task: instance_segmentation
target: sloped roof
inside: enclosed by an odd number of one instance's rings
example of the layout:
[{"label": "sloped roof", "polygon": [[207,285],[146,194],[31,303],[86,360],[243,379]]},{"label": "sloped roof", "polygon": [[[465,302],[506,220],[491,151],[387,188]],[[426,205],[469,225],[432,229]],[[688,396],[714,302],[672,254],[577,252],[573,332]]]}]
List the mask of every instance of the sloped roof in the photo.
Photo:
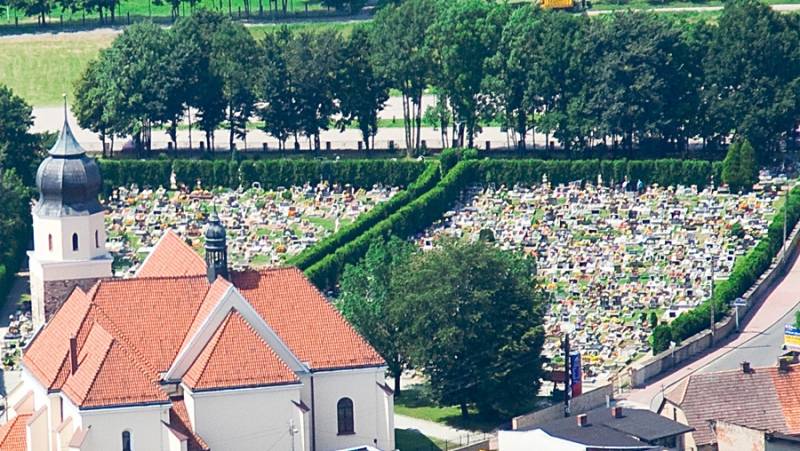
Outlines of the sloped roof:
[{"label": "sloped roof", "polygon": [[187,437],[187,451],[207,451],[209,448],[205,441],[198,435],[194,432],[194,428],[191,423],[183,398],[174,398],[169,411],[169,426],[175,431]]},{"label": "sloped roof", "polygon": [[205,261],[172,230],[167,230],[162,236],[150,254],[137,272],[137,277],[161,277],[195,275],[206,275],[206,266]]},{"label": "sloped roof", "polygon": [[781,374],[776,367],[755,368],[746,374],[741,369],[691,375],[686,382],[669,391],[665,396],[668,401],[680,407],[686,416],[688,424],[695,429],[693,436],[696,443],[700,445],[717,443],[709,421],[713,420],[723,421],[755,429],[790,434],[800,434],[800,388],[800,365],[794,365],[788,373]]},{"label": "sloped roof", "polygon": [[195,391],[231,388],[274,385],[299,382],[297,376],[275,353],[239,313],[234,310],[229,312],[203,350],[183,378],[184,383]]},{"label": "sloped roof", "polygon": [[27,421],[31,418],[32,414],[20,414],[1,426],[0,427],[0,450],[5,451],[27,451],[26,430]]},{"label": "sloped roof", "polygon": [[[146,262],[144,274],[162,269],[170,275],[154,277],[141,275],[130,279],[101,280],[87,293],[76,290],[26,350],[22,363],[51,391],[63,390],[75,403],[84,408],[149,403],[165,403],[169,400],[158,382],[177,360],[179,355],[230,290],[237,290],[263,320],[263,327],[273,330],[279,342],[265,342],[241,314],[231,314],[217,330],[201,337],[202,349],[183,375],[184,382],[201,390],[281,384],[297,381],[296,376],[269,345],[279,345],[284,359],[287,352],[313,370],[339,369],[384,365],[383,359],[355,331],[298,269],[290,268],[234,273],[232,283],[220,278],[210,285],[203,269],[198,274],[200,258],[173,233],[167,232]],[[80,355],[78,371],[71,375],[69,356],[69,338],[75,335]]]}]

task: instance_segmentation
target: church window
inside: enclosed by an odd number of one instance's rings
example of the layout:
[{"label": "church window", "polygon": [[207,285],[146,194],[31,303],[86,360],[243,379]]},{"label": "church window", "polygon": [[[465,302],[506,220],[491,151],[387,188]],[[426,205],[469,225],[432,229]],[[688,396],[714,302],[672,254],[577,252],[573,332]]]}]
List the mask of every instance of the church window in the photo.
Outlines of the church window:
[{"label": "church window", "polygon": [[49,251],[53,251],[53,238],[52,234],[49,234],[48,237],[48,249]]},{"label": "church window", "polygon": [[78,251],[79,247],[78,241],[78,237],[77,233],[74,233],[72,236],[72,250],[74,251]]},{"label": "church window", "polygon": [[132,451],[132,449],[131,432],[126,430],[122,432],[122,451]]},{"label": "church window", "polygon": [[337,406],[338,432],[339,435],[351,435],[355,433],[354,428],[353,401],[349,398],[343,398],[338,401]]},{"label": "church window", "polygon": [[96,230],[95,233],[94,237],[95,239],[95,247],[98,248],[99,248],[99,231]]}]

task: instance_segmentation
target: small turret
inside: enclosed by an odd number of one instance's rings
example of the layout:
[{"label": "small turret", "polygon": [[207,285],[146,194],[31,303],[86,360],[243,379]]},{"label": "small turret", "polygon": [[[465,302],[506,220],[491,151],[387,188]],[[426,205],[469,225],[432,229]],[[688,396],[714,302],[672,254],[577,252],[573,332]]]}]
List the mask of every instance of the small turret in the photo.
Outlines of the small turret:
[{"label": "small turret", "polygon": [[227,245],[226,242],[226,230],[219,220],[215,206],[208,220],[208,226],[205,233],[205,257],[207,268],[207,276],[210,283],[214,282],[218,276],[228,279]]}]

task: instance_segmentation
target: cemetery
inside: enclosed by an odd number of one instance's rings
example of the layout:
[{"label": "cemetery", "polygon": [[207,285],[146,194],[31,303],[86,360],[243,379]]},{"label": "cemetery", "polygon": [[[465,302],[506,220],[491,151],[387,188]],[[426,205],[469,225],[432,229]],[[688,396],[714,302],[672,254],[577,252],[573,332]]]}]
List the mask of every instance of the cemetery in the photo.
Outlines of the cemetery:
[{"label": "cemetery", "polygon": [[600,175],[596,181],[553,184],[543,175],[541,183],[509,186],[488,184],[469,186],[452,210],[414,240],[424,249],[434,247],[438,238],[444,236],[494,239],[501,248],[521,250],[536,259],[538,272],[550,297],[549,309],[545,319],[546,339],[543,352],[555,364],[561,364],[561,340],[564,333],[570,333],[572,349],[582,352],[586,382],[606,380],[633,360],[651,351],[650,335],[656,322],[668,322],[710,297],[712,280],[725,280],[730,273],[737,258],[748,252],[764,237],[782,198],[780,193],[787,180],[764,173],[753,191],[747,194],[730,194],[725,187],[663,186],[629,182],[613,185],[604,184]]}]

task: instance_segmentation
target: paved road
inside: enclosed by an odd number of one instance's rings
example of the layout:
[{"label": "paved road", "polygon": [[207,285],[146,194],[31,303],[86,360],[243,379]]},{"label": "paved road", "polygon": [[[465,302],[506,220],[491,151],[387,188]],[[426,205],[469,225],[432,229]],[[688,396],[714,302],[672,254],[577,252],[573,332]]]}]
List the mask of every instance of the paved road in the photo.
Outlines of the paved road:
[{"label": "paved road", "polygon": [[793,313],[799,308],[800,294],[800,259],[795,259],[785,277],[773,290],[764,301],[758,310],[743,325],[743,331],[739,334],[728,338],[720,347],[708,352],[689,364],[657,380],[650,382],[647,387],[624,393],[621,397],[630,404],[655,408],[662,391],[666,391],[671,387],[690,375],[696,372],[736,368],[741,361],[748,360],[755,366],[762,365],[774,365],[780,348],[779,332],[785,323],[791,321]]}]

